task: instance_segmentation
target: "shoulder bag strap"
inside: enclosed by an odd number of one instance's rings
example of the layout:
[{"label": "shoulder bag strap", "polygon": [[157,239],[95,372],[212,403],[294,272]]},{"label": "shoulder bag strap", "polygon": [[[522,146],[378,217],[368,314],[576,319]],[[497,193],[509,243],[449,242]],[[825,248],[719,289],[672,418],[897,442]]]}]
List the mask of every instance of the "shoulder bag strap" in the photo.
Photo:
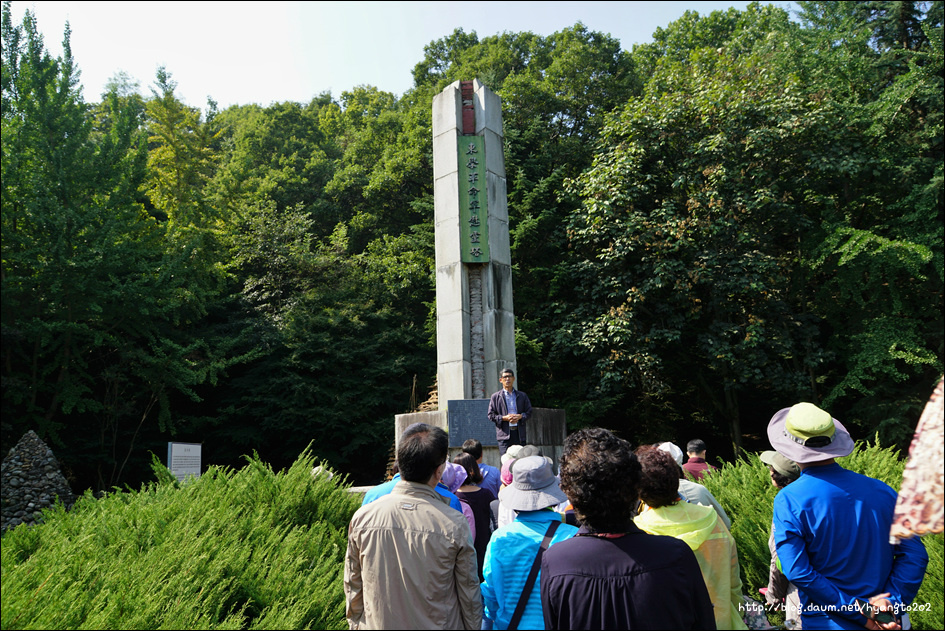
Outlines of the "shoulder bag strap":
[{"label": "shoulder bag strap", "polygon": [[509,631],[515,631],[522,617],[539,572],[541,560],[543,553],[548,547],[560,523],[560,519],[550,523],[545,535],[542,541],[528,576],[521,595],[508,627]]}]

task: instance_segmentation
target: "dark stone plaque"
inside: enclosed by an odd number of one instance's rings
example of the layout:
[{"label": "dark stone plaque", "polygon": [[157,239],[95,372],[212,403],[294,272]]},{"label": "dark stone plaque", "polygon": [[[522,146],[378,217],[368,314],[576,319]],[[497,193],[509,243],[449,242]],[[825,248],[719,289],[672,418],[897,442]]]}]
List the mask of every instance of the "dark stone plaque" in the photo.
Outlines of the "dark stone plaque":
[{"label": "dark stone plaque", "polygon": [[497,446],[495,431],[495,425],[489,421],[487,415],[489,403],[489,399],[448,400],[449,443],[451,448],[461,447],[464,441],[471,438],[478,439],[485,446]]}]

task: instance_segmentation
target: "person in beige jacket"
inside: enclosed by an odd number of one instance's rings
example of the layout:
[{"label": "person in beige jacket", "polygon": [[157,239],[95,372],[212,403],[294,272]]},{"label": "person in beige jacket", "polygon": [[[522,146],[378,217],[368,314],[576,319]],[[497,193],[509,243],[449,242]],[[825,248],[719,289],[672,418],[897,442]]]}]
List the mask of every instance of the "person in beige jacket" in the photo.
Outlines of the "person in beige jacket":
[{"label": "person in beige jacket", "polygon": [[448,436],[442,429],[419,423],[407,428],[401,437],[397,453],[401,477],[391,494],[359,508],[350,522],[344,574],[344,590],[346,598],[346,618],[351,629],[481,629],[482,613],[476,553],[465,517],[433,490],[442,475],[448,454]]}]

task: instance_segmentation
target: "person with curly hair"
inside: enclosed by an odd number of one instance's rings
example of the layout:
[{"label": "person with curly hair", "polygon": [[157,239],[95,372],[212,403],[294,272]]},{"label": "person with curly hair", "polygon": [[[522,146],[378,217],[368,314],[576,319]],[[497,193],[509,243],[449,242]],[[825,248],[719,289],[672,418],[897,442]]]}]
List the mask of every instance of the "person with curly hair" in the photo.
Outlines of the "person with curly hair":
[{"label": "person with curly hair", "polygon": [[632,516],[639,494],[641,479],[641,467],[628,442],[601,427],[577,431],[566,439],[560,465],[561,488],[570,500],[582,526],[575,537],[556,544],[544,554],[541,564],[541,598],[546,629],[636,629],[641,628],[716,629],[712,605],[695,556],[686,544],[674,538],[647,534],[635,525]]},{"label": "person with curly hair", "polygon": [[700,570],[714,607],[716,627],[720,629],[747,629],[740,612],[743,606],[742,591],[735,541],[715,510],[711,508],[682,501],[678,491],[679,481],[677,464],[671,455],[659,449],[649,448],[637,451],[642,470],[642,479],[640,483],[640,498],[644,504],[634,522],[641,528],[650,534],[672,536],[682,541],[695,553]]}]

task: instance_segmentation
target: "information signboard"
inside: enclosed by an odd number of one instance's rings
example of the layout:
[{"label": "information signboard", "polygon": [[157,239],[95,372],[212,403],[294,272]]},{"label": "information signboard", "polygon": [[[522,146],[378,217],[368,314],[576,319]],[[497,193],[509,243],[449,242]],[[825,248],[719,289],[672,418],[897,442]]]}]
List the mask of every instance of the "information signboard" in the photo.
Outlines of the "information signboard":
[{"label": "information signboard", "polygon": [[168,442],[168,468],[178,481],[183,481],[188,477],[200,477],[202,460],[202,444],[196,443],[184,443]]}]

